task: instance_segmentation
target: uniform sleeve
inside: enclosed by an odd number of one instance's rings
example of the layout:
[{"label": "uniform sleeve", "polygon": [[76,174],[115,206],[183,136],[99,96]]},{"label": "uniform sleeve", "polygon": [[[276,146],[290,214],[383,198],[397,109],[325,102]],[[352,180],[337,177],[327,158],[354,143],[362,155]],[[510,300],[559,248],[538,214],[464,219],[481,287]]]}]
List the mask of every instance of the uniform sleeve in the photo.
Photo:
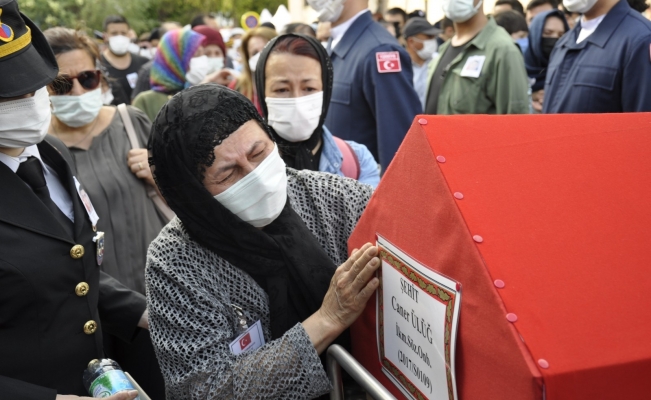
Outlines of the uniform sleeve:
[{"label": "uniform sleeve", "polygon": [[[398,46],[387,44],[383,44],[371,51],[365,61],[362,78],[364,95],[374,114],[377,130],[377,141],[379,161],[384,172],[393,158],[408,131],[415,116],[422,113],[422,107],[419,99],[413,87],[413,73],[410,58],[406,51]],[[375,53],[399,51],[402,72],[379,73]]]},{"label": "uniform sleeve", "polygon": [[[190,257],[191,252],[185,253],[182,245],[161,254],[155,241],[149,250],[147,272],[147,290],[152,338],[165,380],[169,398],[180,399],[300,399],[315,398],[330,390],[330,384],[315,349],[301,324],[296,325],[279,338],[267,343],[261,348],[234,356],[229,345],[235,336],[231,323],[232,318],[225,313],[230,305],[225,305],[205,288],[195,276],[188,276],[188,268],[211,268],[200,261],[185,261],[182,257]],[[213,279],[210,283],[215,289],[228,283]]]},{"label": "uniform sleeve", "polygon": [[528,90],[528,79],[522,55],[515,45],[497,51],[495,55],[497,61],[494,75],[491,82],[492,90],[495,95],[494,102],[497,114],[527,114],[530,112]]},{"label": "uniform sleeve", "polygon": [[39,400],[55,400],[58,392],[54,389],[44,387],[11,378],[0,376],[0,391],[3,399]]},{"label": "uniform sleeve", "polygon": [[628,52],[629,56],[624,67],[622,79],[622,112],[647,112],[651,111],[651,33],[637,37],[632,47]]},{"label": "uniform sleeve", "polygon": [[146,301],[143,295],[129,289],[113,278],[104,272],[100,272],[100,288],[98,305],[98,309],[102,325],[102,329],[113,335],[118,337],[126,342],[131,342],[138,330],[137,325],[146,308]]},{"label": "uniform sleeve", "polygon": [[376,161],[366,146],[353,141],[346,141],[355,153],[359,163],[360,171],[358,181],[362,183],[370,185],[374,188],[376,188],[380,181],[379,169]]}]

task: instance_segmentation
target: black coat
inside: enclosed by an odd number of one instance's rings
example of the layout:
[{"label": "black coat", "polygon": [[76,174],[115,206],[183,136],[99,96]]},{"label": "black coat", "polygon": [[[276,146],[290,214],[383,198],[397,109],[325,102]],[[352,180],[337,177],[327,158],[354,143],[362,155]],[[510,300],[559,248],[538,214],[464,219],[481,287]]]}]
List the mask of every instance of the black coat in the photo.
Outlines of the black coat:
[{"label": "black coat", "polygon": [[[131,291],[109,276],[100,271],[96,258],[96,245],[92,240],[95,233],[74,185],[73,177],[75,173],[72,159],[65,145],[56,139],[49,137],[37,146],[43,161],[55,170],[74,203],[74,240],[27,185],[4,164],[0,162],[0,397],[8,399],[54,399],[57,394],[88,395],[82,384],[82,374],[90,360],[102,357],[102,329],[127,341],[131,340],[137,332],[137,324],[146,307],[144,296]],[[84,246],[85,254],[76,260],[71,255],[71,248],[78,244]],[[84,333],[84,326],[89,320],[97,323],[97,330],[91,334]],[[84,281],[90,286],[86,295],[79,295],[75,289]]]}]

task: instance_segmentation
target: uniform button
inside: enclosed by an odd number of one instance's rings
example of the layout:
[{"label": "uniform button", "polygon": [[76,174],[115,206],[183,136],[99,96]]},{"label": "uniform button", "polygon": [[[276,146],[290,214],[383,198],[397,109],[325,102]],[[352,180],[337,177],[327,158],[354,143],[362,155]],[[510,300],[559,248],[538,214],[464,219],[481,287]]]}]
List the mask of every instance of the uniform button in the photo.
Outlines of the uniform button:
[{"label": "uniform button", "polygon": [[96,332],[97,328],[97,324],[94,320],[90,320],[84,324],[84,333],[88,335],[94,334]]},{"label": "uniform button", "polygon": [[85,282],[81,282],[76,286],[75,291],[76,295],[80,297],[86,296],[88,294],[89,290],[89,285]]},{"label": "uniform button", "polygon": [[78,244],[72,247],[70,251],[70,254],[73,259],[79,259],[83,257],[85,252],[85,250],[83,246]]}]

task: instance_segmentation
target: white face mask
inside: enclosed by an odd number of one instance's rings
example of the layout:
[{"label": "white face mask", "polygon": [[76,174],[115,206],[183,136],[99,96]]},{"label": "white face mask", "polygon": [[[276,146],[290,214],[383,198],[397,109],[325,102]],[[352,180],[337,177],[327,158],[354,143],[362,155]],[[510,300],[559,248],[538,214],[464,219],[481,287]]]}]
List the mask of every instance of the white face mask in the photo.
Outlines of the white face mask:
[{"label": "white face mask", "polygon": [[139,55],[148,59],[153,59],[156,53],[157,48],[156,47],[152,47],[150,48],[143,48],[139,50]]},{"label": "white face mask", "polygon": [[208,73],[210,73],[222,70],[224,66],[224,57],[218,56],[220,57],[209,57],[208,59],[209,71]]},{"label": "white face mask", "polygon": [[128,50],[130,53],[139,54],[140,50],[141,50],[139,46],[137,44],[130,42],[128,46]]},{"label": "white face mask", "polygon": [[427,60],[431,58],[437,50],[438,44],[436,38],[425,40],[421,40],[414,38],[415,39],[423,44],[423,48],[416,51],[419,57],[423,60]]},{"label": "white face mask", "polygon": [[185,77],[188,82],[193,85],[199,84],[206,76],[209,72],[209,65],[207,56],[202,56],[198,57],[195,57],[190,60],[189,70]]},{"label": "white face mask", "polygon": [[70,127],[80,127],[88,124],[95,120],[103,106],[101,88],[98,88],[94,90],[78,96],[67,95],[53,96],[50,99],[52,103],[52,113],[56,116],[58,120]]},{"label": "white face mask", "polygon": [[268,110],[268,122],[278,135],[284,139],[291,142],[299,142],[309,139],[317,127],[321,116],[323,104],[323,91],[311,95],[295,98],[276,98],[266,97],[265,100]]},{"label": "white face mask", "polygon": [[233,44],[232,49],[236,51],[240,48],[242,43],[242,39],[240,38],[238,38],[233,40]]},{"label": "white face mask", "polygon": [[256,54],[249,59],[249,65],[251,72],[255,72],[257,64],[259,57],[260,59],[260,52]]},{"label": "white face mask", "polygon": [[568,11],[573,12],[584,14],[593,8],[597,1],[598,0],[563,0],[563,5]]},{"label": "white face mask", "polygon": [[316,11],[318,12],[318,20],[321,22],[336,22],[340,17],[342,13],[344,6],[345,0],[308,0],[308,4]]},{"label": "white face mask", "polygon": [[279,153],[276,145],[274,150],[251,172],[224,192],[213,197],[230,211],[244,221],[258,228],[268,225],[276,219],[282,211],[287,200],[287,185],[286,166]]},{"label": "white face mask", "polygon": [[483,4],[483,0],[480,0],[476,7],[473,0],[443,0],[443,4],[442,6],[444,13],[448,18],[454,22],[458,23],[462,23],[467,21],[475,15]]},{"label": "white face mask", "polygon": [[14,100],[0,103],[0,147],[13,148],[27,147],[41,142],[47,134],[51,118],[49,95],[45,87],[36,91],[34,96],[29,98]]},{"label": "white face mask", "polygon": [[128,37],[121,35],[117,36],[113,36],[109,38],[109,48],[112,53],[119,56],[126,54],[129,49],[129,45],[132,43]]},{"label": "white face mask", "polygon": [[102,93],[101,98],[102,96],[102,104],[105,105],[109,105],[113,102],[114,98],[113,94],[111,89],[106,90],[108,91]]}]

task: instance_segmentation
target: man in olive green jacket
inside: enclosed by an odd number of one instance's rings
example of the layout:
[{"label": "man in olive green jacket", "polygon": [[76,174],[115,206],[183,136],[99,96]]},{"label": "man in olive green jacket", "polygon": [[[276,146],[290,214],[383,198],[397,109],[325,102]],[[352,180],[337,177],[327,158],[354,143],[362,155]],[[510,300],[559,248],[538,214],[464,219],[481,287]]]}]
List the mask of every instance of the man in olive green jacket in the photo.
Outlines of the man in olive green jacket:
[{"label": "man in olive green jacket", "polygon": [[445,115],[458,114],[516,114],[529,113],[528,80],[522,54],[506,31],[483,13],[480,0],[476,0],[467,10],[458,4],[458,0],[444,0],[444,10],[447,16],[454,21],[456,34],[452,39],[441,46],[439,56],[430,66],[428,73],[429,77],[425,113]]}]

